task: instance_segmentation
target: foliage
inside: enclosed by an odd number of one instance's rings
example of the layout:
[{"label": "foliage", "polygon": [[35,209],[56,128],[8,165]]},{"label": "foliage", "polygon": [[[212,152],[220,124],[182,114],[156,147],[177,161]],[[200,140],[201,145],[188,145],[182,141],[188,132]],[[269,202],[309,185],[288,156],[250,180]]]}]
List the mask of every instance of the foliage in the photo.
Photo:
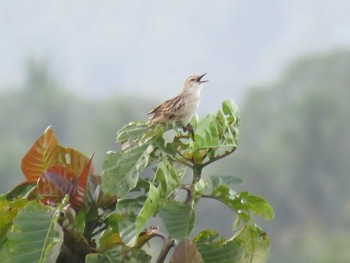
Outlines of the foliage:
[{"label": "foliage", "polygon": [[[0,217],[0,222],[6,222],[0,229],[0,255],[4,262],[23,262],[23,257],[34,262],[124,262],[148,262],[152,259],[143,248],[152,238],[159,237],[164,241],[156,262],[164,262],[171,248],[175,247],[171,257],[171,262],[266,262],[269,255],[270,244],[268,236],[255,222],[254,215],[271,221],[274,216],[272,208],[262,197],[243,192],[237,192],[234,186],[242,180],[238,178],[226,175],[211,177],[209,181],[202,178],[202,170],[212,163],[229,155],[237,149],[238,141],[238,117],[236,109],[231,100],[223,101],[222,108],[215,114],[210,114],[201,120],[193,119],[190,125],[185,128],[175,125],[157,124],[149,126],[142,122],[128,124],[117,133],[117,140],[122,146],[121,152],[109,152],[104,163],[102,176],[93,175],[92,159],[73,149],[64,147],[59,144],[53,129],[49,127],[38,139],[23,158],[21,167],[26,180],[11,191],[1,196],[0,209],[4,212]],[[213,199],[223,203],[237,215],[231,237],[227,240],[220,236],[213,230],[203,230],[194,238],[190,238],[196,219],[195,209],[199,200],[207,198]],[[165,227],[163,232],[157,227],[148,227],[151,218],[156,216],[161,219]],[[146,176],[148,168],[154,168],[154,175]],[[186,197],[183,201],[177,194],[182,191],[186,193]],[[185,176],[189,176],[193,179],[186,184]]]},{"label": "foliage", "polygon": [[[348,99],[350,95],[350,50],[336,50],[297,59],[278,80],[267,85],[248,88],[240,107],[240,134],[238,151],[233,155],[205,168],[203,177],[216,174],[235,175],[244,179],[244,185],[237,185],[238,181],[232,183],[236,190],[249,190],[250,194],[260,194],[269,201],[278,215],[272,224],[267,224],[272,249],[269,262],[299,263],[314,262],[350,262],[350,255],[347,243],[347,230],[350,222],[348,186],[350,182],[349,172],[350,166],[348,159],[350,137],[348,132],[350,125]],[[135,94],[131,97],[118,95],[99,100],[91,100],[85,96],[72,94],[69,87],[64,86],[58,77],[53,75],[42,66],[33,65],[37,70],[29,70],[30,74],[19,85],[12,83],[1,83],[6,89],[0,92],[2,128],[0,132],[1,155],[0,162],[1,177],[0,192],[3,193],[22,180],[19,161],[34,140],[46,127],[48,123],[52,125],[61,142],[74,147],[87,154],[95,152],[93,160],[95,171],[100,173],[106,149],[115,149],[119,145],[113,146],[115,129],[131,120],[140,119],[155,102],[149,101]],[[212,224],[220,234],[228,235],[232,220],[231,213],[220,206],[213,206],[214,201],[203,200],[197,207],[195,226],[191,237]],[[18,210],[25,204],[27,200],[15,199],[9,201],[1,199],[0,204],[0,236],[6,238],[2,231],[6,232]],[[16,197],[16,192],[31,188],[32,184],[23,185],[11,193]],[[152,169],[148,168],[141,174],[142,178],[149,175]],[[119,236],[115,235],[109,241],[117,242]],[[132,106],[128,104],[131,100],[140,102]],[[202,181],[196,185],[199,189],[203,186]],[[41,67],[49,76],[40,71]]]}]

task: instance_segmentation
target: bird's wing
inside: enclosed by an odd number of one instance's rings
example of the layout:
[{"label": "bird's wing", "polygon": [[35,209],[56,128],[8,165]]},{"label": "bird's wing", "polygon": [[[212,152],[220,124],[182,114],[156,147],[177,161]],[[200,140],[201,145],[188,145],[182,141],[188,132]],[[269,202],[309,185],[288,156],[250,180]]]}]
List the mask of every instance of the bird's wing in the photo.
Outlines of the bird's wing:
[{"label": "bird's wing", "polygon": [[180,95],[177,96],[164,102],[156,107],[151,111],[147,114],[152,114],[152,115],[149,122],[156,121],[161,121],[174,119],[174,117],[176,117],[179,110],[184,104],[182,99],[181,99]]},{"label": "bird's wing", "polygon": [[148,113],[149,115],[152,114],[172,114],[177,112],[179,108],[181,108],[183,105],[182,101],[180,96],[177,96],[164,102],[155,107],[153,110]]}]

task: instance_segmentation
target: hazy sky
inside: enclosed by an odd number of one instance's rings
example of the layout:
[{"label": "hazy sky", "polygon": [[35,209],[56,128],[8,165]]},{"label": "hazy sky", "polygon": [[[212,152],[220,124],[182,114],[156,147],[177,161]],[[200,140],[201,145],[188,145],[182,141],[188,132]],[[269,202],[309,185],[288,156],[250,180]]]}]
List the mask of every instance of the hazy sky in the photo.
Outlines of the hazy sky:
[{"label": "hazy sky", "polygon": [[202,93],[202,108],[216,109],[223,98],[232,98],[239,101],[245,89],[252,84],[276,78],[290,60],[301,54],[350,46],[350,1],[328,0],[244,0],[152,1],[68,1],[64,0],[56,1],[0,1],[0,88],[11,88],[21,83],[24,78],[24,61],[31,57],[49,59],[55,75],[70,89],[92,97],[104,97],[112,92],[117,93],[135,93],[148,97],[153,96],[159,101],[177,94],[185,78],[190,74],[207,72],[209,81]]}]

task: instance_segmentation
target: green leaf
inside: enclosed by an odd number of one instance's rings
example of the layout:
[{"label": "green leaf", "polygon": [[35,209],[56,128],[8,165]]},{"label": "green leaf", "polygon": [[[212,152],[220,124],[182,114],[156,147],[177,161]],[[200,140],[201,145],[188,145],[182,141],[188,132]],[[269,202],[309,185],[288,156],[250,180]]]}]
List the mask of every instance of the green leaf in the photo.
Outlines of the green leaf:
[{"label": "green leaf", "polygon": [[205,230],[201,232],[192,240],[197,244],[197,243],[199,244],[203,243],[214,242],[216,239],[216,243],[224,244],[226,239],[222,238],[217,239],[219,236],[217,231],[213,230]]},{"label": "green leaf", "polygon": [[83,233],[85,228],[86,223],[85,219],[87,214],[87,209],[85,208],[81,209],[80,209],[77,214],[75,220],[75,227],[78,232]]},{"label": "green leaf", "polygon": [[222,111],[226,117],[227,121],[231,126],[231,128],[238,128],[239,123],[239,119],[237,110],[237,106],[235,104],[232,100],[225,100],[222,104]]},{"label": "green leaf", "polygon": [[238,215],[243,222],[248,222],[251,218],[250,214],[251,212],[258,216],[262,217],[266,220],[273,220],[274,216],[274,212],[272,207],[260,196],[251,195],[247,192],[243,192],[239,194],[234,193],[229,187],[224,184],[221,184],[215,188],[212,193],[213,197],[219,200],[233,209]]},{"label": "green leaf", "polygon": [[10,201],[11,201],[15,199],[19,199],[23,198],[34,191],[36,187],[36,181],[35,183],[31,183],[31,182],[26,181],[24,182],[23,182],[18,185],[13,189],[6,194],[6,199]]},{"label": "green leaf", "polygon": [[141,196],[131,199],[127,199],[121,200],[117,202],[116,209],[117,214],[112,219],[118,223],[117,227],[119,230],[120,237],[125,244],[136,238],[136,218],[146,199],[146,196]]},{"label": "green leaf", "polygon": [[118,221],[118,227],[121,240],[126,244],[129,243],[135,243],[137,238],[136,225],[136,219],[137,215],[133,213],[129,213],[131,214],[121,216],[119,220]]},{"label": "green leaf", "polygon": [[210,177],[212,184],[212,189],[214,189],[218,187],[220,185],[227,185],[232,191],[231,187],[235,185],[240,184],[242,183],[242,179],[238,177],[232,176],[212,176]]},{"label": "green leaf", "polygon": [[222,104],[222,109],[225,115],[227,115],[233,117],[237,117],[237,107],[232,100],[225,100]]},{"label": "green leaf", "polygon": [[194,225],[195,217],[194,211],[191,206],[180,202],[173,201],[165,202],[159,210],[159,215],[163,222],[170,236],[175,239],[182,239],[190,234],[192,230]]},{"label": "green leaf", "polygon": [[228,100],[223,102],[222,106],[222,110],[219,110],[216,116],[212,114],[207,115],[205,118],[199,121],[196,127],[194,135],[194,142],[192,146],[194,150],[214,148],[213,151],[209,151],[208,154],[209,159],[214,159],[222,155],[227,152],[232,152],[236,150],[238,142],[238,125],[239,121],[235,106],[232,100]]},{"label": "green leaf", "polygon": [[136,187],[139,176],[139,174],[148,164],[150,154],[152,151],[152,146],[148,145],[141,145],[141,146],[132,148],[128,151],[117,153],[113,153],[108,155],[105,161],[103,166],[102,179],[102,190],[106,193],[111,193],[117,195],[120,199],[126,196],[130,190]]},{"label": "green leaf", "polygon": [[173,263],[202,263],[203,261],[199,252],[192,242],[192,241],[188,239],[183,239],[177,246],[174,251],[170,262]]},{"label": "green leaf", "polygon": [[141,232],[148,221],[157,211],[159,206],[160,190],[156,188],[150,182],[149,186],[149,190],[147,198],[143,196],[138,197],[134,199],[121,200],[121,201],[117,203],[116,210],[119,216],[118,221],[118,228],[120,231],[120,236],[124,243],[129,246],[133,246],[136,244],[138,236]]},{"label": "green leaf", "polygon": [[[160,190],[156,188],[150,182],[150,186],[147,198],[141,210],[136,219],[136,234],[135,238],[140,234],[148,220],[156,213],[159,207],[160,194]],[[136,239],[135,239],[134,239],[127,243],[128,246],[134,246],[136,243]]]},{"label": "green leaf", "polygon": [[195,132],[194,137],[194,149],[197,150],[197,149],[210,148],[217,147],[221,145],[219,138],[219,132],[217,128],[216,121],[216,120],[213,114],[209,114],[203,119],[198,122]]},{"label": "green leaf", "polygon": [[155,180],[159,183],[162,189],[162,193],[167,197],[168,197],[172,194],[175,189],[179,187],[181,178],[185,172],[176,170],[172,163],[169,162],[166,158],[162,158],[158,165],[155,176]]},{"label": "green leaf", "polygon": [[262,229],[255,225],[253,226],[245,225],[243,229],[233,238],[240,242],[244,245],[245,249],[245,255],[240,262],[243,263],[262,263],[267,262],[270,252],[270,241],[266,233]]},{"label": "green leaf", "polygon": [[270,221],[274,219],[274,213],[273,209],[267,201],[261,197],[256,195],[250,195],[246,192],[242,192],[240,195],[242,202],[246,202],[248,204],[249,208],[254,214],[263,218]]},{"label": "green leaf", "polygon": [[20,210],[7,234],[8,240],[5,244],[0,252],[0,257],[4,263],[7,262],[11,263],[34,262],[56,262],[63,240],[63,232],[57,223],[58,210],[51,207],[46,207],[35,201],[31,201]]},{"label": "green leaf", "polygon": [[7,239],[6,234],[8,230],[11,226],[14,219],[18,212],[24,205],[28,203],[28,201],[26,200],[16,200],[12,202],[10,202],[6,200],[0,200],[0,250],[3,245]]},{"label": "green leaf", "polygon": [[102,253],[91,254],[87,255],[86,259],[86,263],[112,263],[116,262],[131,263],[145,263],[150,262],[151,257],[144,252],[143,250],[136,248],[131,248],[123,246],[116,246],[112,248],[107,250]]},{"label": "green leaf", "polygon": [[110,228],[114,231],[112,232],[117,232],[119,231],[118,224],[118,217],[120,217],[116,214],[111,214],[108,218],[108,223],[109,227],[112,227]]},{"label": "green leaf", "polygon": [[249,207],[247,203],[242,201],[239,195],[236,194],[231,191],[228,186],[221,184],[213,190],[212,194],[215,198],[219,200],[228,206],[234,211],[236,212],[240,219],[244,221],[244,222],[248,222],[251,218],[250,216]]},{"label": "green leaf", "polygon": [[153,125],[150,127],[144,123],[130,123],[122,128],[122,129],[118,131],[117,136],[117,142],[122,143],[122,150],[127,150],[134,147],[138,147],[142,145],[149,144],[154,144],[159,138],[164,142],[162,137],[166,128],[163,124]]},{"label": "green leaf", "polygon": [[146,196],[142,195],[139,196],[131,199],[124,199],[118,200],[117,204],[116,205],[116,210],[118,214],[122,214],[124,215],[132,213],[130,212],[136,213],[141,209],[146,199]]},{"label": "green leaf", "polygon": [[108,248],[111,248],[117,245],[123,245],[123,243],[118,232],[116,232],[110,227],[109,227],[105,230],[104,230],[99,239],[99,250],[102,251]]},{"label": "green leaf", "polygon": [[236,106],[235,105],[232,100],[227,100],[222,103],[222,109],[218,111],[217,115],[216,116],[220,124],[220,130],[222,133],[223,140],[225,145],[230,145],[235,148],[237,147],[238,141],[238,137],[239,133],[238,132],[239,120]]},{"label": "green leaf", "polygon": [[195,236],[194,242],[197,248],[201,254],[202,258],[205,263],[241,263],[244,256],[245,249],[240,241],[234,240],[227,241],[222,238],[218,238],[218,234],[214,231],[211,232],[207,230],[200,233],[196,238]]},{"label": "green leaf", "polygon": [[117,136],[117,142],[123,143],[125,142],[141,136],[144,135],[149,128],[148,127],[145,123],[139,123],[133,122],[124,126],[118,131]]},{"label": "green leaf", "polygon": [[238,138],[235,137],[235,133],[228,121],[226,116],[225,115],[222,110],[219,110],[216,117],[221,125],[220,129],[224,140],[224,144],[227,145],[237,145]]}]

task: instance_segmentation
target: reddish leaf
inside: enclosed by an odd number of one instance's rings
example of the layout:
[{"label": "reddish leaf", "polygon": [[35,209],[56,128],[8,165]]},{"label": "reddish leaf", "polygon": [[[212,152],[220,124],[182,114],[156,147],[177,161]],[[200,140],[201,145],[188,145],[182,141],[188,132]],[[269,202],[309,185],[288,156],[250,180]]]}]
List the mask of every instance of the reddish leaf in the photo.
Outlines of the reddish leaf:
[{"label": "reddish leaf", "polygon": [[92,172],[92,168],[91,164],[94,154],[92,154],[92,155],[87,163],[78,180],[77,187],[76,185],[76,190],[72,196],[70,201],[71,205],[74,209],[79,210],[85,203],[85,199],[87,186],[87,182],[89,174]]},{"label": "reddish leaf", "polygon": [[50,170],[45,171],[43,177],[49,181],[50,183],[54,184],[57,189],[64,195],[66,194],[70,195],[70,196],[74,194],[75,190],[75,188],[74,184],[70,180],[59,174],[52,171],[52,168],[48,169]]},{"label": "reddish leaf", "polygon": [[92,157],[90,159],[75,149],[70,148],[66,148],[58,144],[58,141],[52,128],[48,127],[42,136],[40,136],[22,160],[22,170],[28,182],[37,183],[38,193],[45,197],[41,200],[45,203],[50,202],[60,202],[65,194],[69,194],[76,209],[77,208],[81,207],[85,199],[86,188],[88,175],[93,172],[93,167],[91,163]]},{"label": "reddish leaf", "polygon": [[[43,174],[39,179],[37,185],[38,193],[44,197],[40,200],[44,203],[58,203],[61,201],[65,194],[67,194],[71,191],[74,192],[74,187],[76,179],[76,175],[68,168],[63,166],[53,166],[43,173]],[[69,182],[73,187],[72,191],[70,188]]]},{"label": "reddish leaf", "polygon": [[46,169],[52,165],[56,164],[57,160],[56,152],[58,141],[56,137],[52,128],[48,127],[43,134],[43,135],[38,138],[31,148],[27,153],[22,160],[21,165],[22,170],[25,176],[29,182],[36,182]]},{"label": "reddish leaf", "polygon": [[72,148],[66,148],[60,145],[57,147],[58,155],[59,155],[58,159],[60,160],[60,164],[64,166],[69,167],[70,169],[76,176],[77,177],[82,174],[83,171],[89,162],[90,162],[89,166],[92,172],[93,167],[91,164],[91,159],[90,159],[86,156],[80,152]]},{"label": "reddish leaf", "polygon": [[192,242],[192,241],[188,239],[183,239],[178,245],[175,249],[172,256],[170,263],[202,263],[203,261],[200,253]]},{"label": "reddish leaf", "polygon": [[70,148],[66,148],[58,144],[58,141],[54,132],[52,128],[48,127],[45,131],[42,136],[40,136],[27,153],[22,160],[21,167],[23,172],[25,176],[29,182],[36,182],[41,175],[50,167],[59,165],[67,167],[74,173],[77,178],[81,174],[89,160],[90,159],[78,151],[74,149]]}]

